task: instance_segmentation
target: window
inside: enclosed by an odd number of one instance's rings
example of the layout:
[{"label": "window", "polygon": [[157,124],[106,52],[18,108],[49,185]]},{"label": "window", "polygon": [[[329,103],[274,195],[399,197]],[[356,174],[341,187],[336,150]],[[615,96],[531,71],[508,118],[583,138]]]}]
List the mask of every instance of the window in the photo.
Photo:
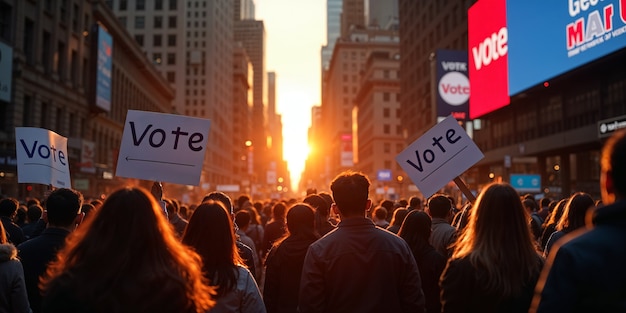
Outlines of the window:
[{"label": "window", "polygon": [[159,35],[153,35],[153,46],[156,47],[161,47],[162,45],[162,35],[158,34]]},{"label": "window", "polygon": [[175,83],[175,72],[171,71],[168,71],[166,75],[168,82],[173,83]]},{"label": "window", "polygon": [[127,25],[127,18],[125,17],[120,17],[118,18],[119,22],[123,25],[122,26],[126,27]]},{"label": "window", "polygon": [[154,27],[155,29],[159,29],[162,28],[163,19],[162,16],[155,16],[153,22]]},{"label": "window", "polygon": [[175,53],[168,53],[167,56],[167,64],[170,65],[175,65],[176,63],[176,57]]},{"label": "window", "polygon": [[137,35],[135,35],[135,40],[139,45],[143,47],[144,43],[144,36],[139,34]]},{"label": "window", "polygon": [[135,19],[135,29],[144,29],[145,25],[145,20],[144,16],[136,16]]},{"label": "window", "polygon": [[79,6],[76,4],[73,5],[72,18],[72,28],[74,32],[79,32]]},{"label": "window", "polygon": [[176,28],[177,23],[176,16],[169,16],[168,21],[168,27],[171,28]]},{"label": "window", "polygon": [[79,85],[79,59],[78,54],[76,50],[72,49],[71,54],[71,58],[70,63],[71,61],[70,67],[71,65],[70,72],[70,79],[72,83],[75,87]]},{"label": "window", "polygon": [[12,7],[0,1],[0,38],[5,39],[10,42],[11,35],[12,15]]},{"label": "window", "polygon": [[176,35],[171,34],[169,35],[168,36],[168,46],[172,47],[175,46],[176,46]]},{"label": "window", "polygon": [[384,124],[383,127],[383,133],[386,134],[390,134],[390,125],[386,124]]},{"label": "window", "polygon": [[389,153],[391,152],[391,148],[390,143],[386,142],[385,142],[383,148],[384,153]]},{"label": "window", "polygon": [[66,45],[64,42],[60,41],[59,40],[56,58],[56,64],[55,68],[58,74],[60,79],[63,80],[66,78],[66,68],[67,64],[66,60],[67,58]]},{"label": "window", "polygon": [[390,117],[390,109],[388,108],[383,108],[383,117],[387,118]]},{"label": "window", "polygon": [[34,47],[34,22],[27,18],[25,18],[24,35],[23,50],[25,54],[28,63],[32,65],[35,61],[34,58],[35,54]]},{"label": "window", "polygon": [[154,64],[161,64],[162,62],[162,57],[161,53],[153,53],[153,59],[152,59]]},{"label": "window", "polygon": [[121,11],[125,11],[127,8],[127,0],[120,0],[119,5],[119,10]]},{"label": "window", "polygon": [[177,8],[177,0],[169,0],[169,10],[176,10]]},{"label": "window", "polygon": [[386,92],[384,93],[383,94],[383,101],[386,102],[390,101],[390,94]]},{"label": "window", "polygon": [[162,10],[163,8],[163,0],[155,0],[155,10]]},{"label": "window", "polygon": [[135,7],[137,11],[141,11],[145,10],[145,0],[136,0]]}]

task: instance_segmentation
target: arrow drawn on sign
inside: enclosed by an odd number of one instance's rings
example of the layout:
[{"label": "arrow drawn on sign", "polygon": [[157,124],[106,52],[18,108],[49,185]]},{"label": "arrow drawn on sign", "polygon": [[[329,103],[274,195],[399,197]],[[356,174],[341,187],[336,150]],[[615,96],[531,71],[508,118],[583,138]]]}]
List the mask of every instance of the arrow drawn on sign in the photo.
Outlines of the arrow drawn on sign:
[{"label": "arrow drawn on sign", "polygon": [[66,173],[65,171],[61,170],[47,164],[39,163],[24,163],[24,165],[34,165],[45,166],[62,173]]},{"label": "arrow drawn on sign", "polygon": [[166,161],[152,160],[144,159],[132,158],[128,156],[126,156],[125,159],[127,161],[137,161],[141,162],[158,163],[164,164],[177,165],[191,167],[195,167],[195,165],[193,164],[178,163],[174,162]]}]

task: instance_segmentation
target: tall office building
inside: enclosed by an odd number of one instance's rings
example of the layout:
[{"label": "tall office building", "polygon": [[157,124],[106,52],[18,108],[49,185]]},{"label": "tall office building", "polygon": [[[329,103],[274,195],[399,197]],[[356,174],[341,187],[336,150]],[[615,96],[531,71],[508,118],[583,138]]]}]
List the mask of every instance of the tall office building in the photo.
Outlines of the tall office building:
[{"label": "tall office building", "polygon": [[218,184],[229,184],[234,182],[233,143],[232,132],[233,36],[233,3],[229,0],[203,1],[175,1],[114,0],[109,2],[119,19],[162,73],[176,87],[175,111],[181,114],[211,119],[211,127],[205,165],[201,179],[203,186],[211,188]]},{"label": "tall office building", "polygon": [[370,27],[377,27],[383,29],[393,29],[397,30],[398,26],[398,0],[365,0],[365,17],[366,25]]},{"label": "tall office building", "polygon": [[241,42],[249,58],[253,68],[253,97],[252,120],[252,132],[251,139],[254,152],[254,163],[253,161],[254,175],[253,179],[257,182],[263,182],[266,174],[267,166],[267,160],[263,159],[267,151],[267,113],[266,104],[267,102],[266,91],[265,44],[265,31],[263,21],[257,20],[241,20],[234,23],[235,32],[234,39],[237,42]]},{"label": "tall office building", "polygon": [[255,18],[255,5],[253,0],[234,0],[234,21],[253,19]]},{"label": "tall office building", "polygon": [[326,45],[322,46],[321,55],[322,53],[322,69],[328,69],[328,68],[333,51],[335,42],[339,37],[341,33],[341,20],[342,4],[342,0],[327,0],[327,37]]},{"label": "tall office building", "polygon": [[341,32],[340,36],[343,38],[349,37],[352,29],[360,29],[364,28],[365,24],[365,1],[361,0],[343,0],[341,18]]},{"label": "tall office building", "polygon": [[235,176],[240,178],[240,183],[246,193],[250,194],[250,177],[252,173],[252,163],[251,147],[245,144],[250,140],[252,132],[252,100],[253,72],[252,65],[244,48],[240,43],[236,43],[233,60],[234,65],[233,68],[234,81],[233,86],[233,104],[234,108],[233,117],[233,141],[235,148],[233,155],[233,160],[239,164],[235,166]]}]

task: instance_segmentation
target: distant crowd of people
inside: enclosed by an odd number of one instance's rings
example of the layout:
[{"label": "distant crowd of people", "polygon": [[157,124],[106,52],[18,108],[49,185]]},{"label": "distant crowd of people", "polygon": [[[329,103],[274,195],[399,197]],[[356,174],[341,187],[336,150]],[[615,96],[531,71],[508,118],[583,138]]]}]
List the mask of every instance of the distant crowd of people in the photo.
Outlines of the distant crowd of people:
[{"label": "distant crowd of people", "polygon": [[63,188],[54,190],[42,200],[30,199],[21,201],[8,197],[0,199],[0,312],[424,312],[626,312],[626,180],[626,132],[622,130],[606,142],[600,163],[602,199],[594,199],[586,192],[577,192],[564,199],[535,198],[531,195],[521,195],[508,183],[493,183],[483,187],[475,201],[458,207],[448,195],[438,193],[424,200],[417,196],[395,202],[387,199],[374,204],[369,196],[370,181],[362,172],[341,172],[331,183],[329,192],[308,191],[303,199],[259,201],[243,195],[233,199],[221,192],[209,192],[199,204],[191,205],[166,197],[161,183],[155,183],[149,191],[138,186],[118,189],[103,200],[85,201],[79,191]]}]

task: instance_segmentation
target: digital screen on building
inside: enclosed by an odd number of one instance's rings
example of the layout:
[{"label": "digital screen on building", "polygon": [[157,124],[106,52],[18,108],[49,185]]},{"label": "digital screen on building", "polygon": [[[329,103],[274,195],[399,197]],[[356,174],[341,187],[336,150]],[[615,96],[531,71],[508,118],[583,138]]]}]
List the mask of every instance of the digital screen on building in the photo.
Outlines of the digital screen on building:
[{"label": "digital screen on building", "polygon": [[468,47],[470,90],[471,95],[469,105],[470,118],[474,119],[509,104],[508,77],[507,73],[508,59],[508,38],[505,0],[480,0],[468,9]]},{"label": "digital screen on building", "polygon": [[470,87],[468,75],[468,70],[467,51],[458,50],[437,50],[436,55],[437,101],[437,116],[444,117],[451,115],[458,120],[467,120],[469,117],[469,109]]},{"label": "digital screen on building", "polygon": [[111,106],[111,92],[112,86],[111,82],[112,60],[113,39],[109,33],[100,26],[98,26],[97,41],[97,56],[96,79],[96,97],[95,102],[97,107],[109,113]]},{"label": "digital screen on building", "polygon": [[[534,86],[594,60],[626,47],[626,0],[611,0],[521,1],[507,0],[506,4],[508,36],[509,85],[510,95],[514,95]],[[481,0],[477,3],[485,2]]]}]

